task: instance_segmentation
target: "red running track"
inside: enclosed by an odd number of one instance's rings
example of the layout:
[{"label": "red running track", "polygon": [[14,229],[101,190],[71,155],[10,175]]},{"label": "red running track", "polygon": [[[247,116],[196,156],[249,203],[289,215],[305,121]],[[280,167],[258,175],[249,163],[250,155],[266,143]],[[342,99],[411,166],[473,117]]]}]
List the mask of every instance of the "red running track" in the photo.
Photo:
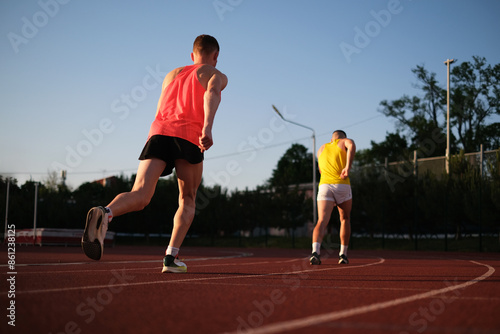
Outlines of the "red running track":
[{"label": "red running track", "polygon": [[[307,263],[308,250],[258,249],[182,248],[181,256],[189,267],[187,274],[161,274],[163,247],[123,247],[107,248],[100,262],[88,260],[78,248],[17,246],[15,275],[11,275],[7,265],[7,249],[3,247],[1,302],[3,312],[1,333],[282,333],[500,333],[500,254],[363,251],[349,251],[350,265],[338,265],[335,256],[329,259],[327,254],[322,254],[323,265],[311,266]],[[15,327],[9,325],[9,302],[15,300]],[[8,298],[11,276],[15,282],[15,298]]]}]

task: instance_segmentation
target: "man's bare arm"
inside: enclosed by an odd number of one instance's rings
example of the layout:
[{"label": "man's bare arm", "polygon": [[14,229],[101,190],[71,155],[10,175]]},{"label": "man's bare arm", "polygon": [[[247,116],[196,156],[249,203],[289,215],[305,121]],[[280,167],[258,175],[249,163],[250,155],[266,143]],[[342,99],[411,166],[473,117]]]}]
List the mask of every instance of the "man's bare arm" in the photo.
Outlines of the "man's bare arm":
[{"label": "man's bare arm", "polygon": [[340,175],[341,179],[344,179],[348,177],[353,163],[356,150],[356,146],[353,140],[349,139],[344,139],[344,147],[346,148],[347,152],[347,159],[345,168],[342,171]]},{"label": "man's bare arm", "polygon": [[204,96],[204,124],[201,137],[200,136],[199,146],[202,152],[206,151],[213,145],[212,130],[215,115],[221,100],[221,92],[226,86],[228,81],[227,77],[223,74],[218,71],[212,75],[207,84],[207,89]]}]

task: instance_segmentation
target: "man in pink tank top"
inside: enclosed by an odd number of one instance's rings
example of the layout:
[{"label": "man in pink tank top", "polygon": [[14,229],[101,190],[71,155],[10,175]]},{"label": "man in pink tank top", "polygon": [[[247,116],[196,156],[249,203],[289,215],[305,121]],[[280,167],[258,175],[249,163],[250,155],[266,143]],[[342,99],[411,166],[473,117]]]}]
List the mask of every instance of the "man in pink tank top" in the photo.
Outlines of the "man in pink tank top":
[{"label": "man in pink tank top", "polygon": [[131,191],[117,195],[106,207],[93,207],[88,213],[82,243],[83,252],[91,259],[99,260],[103,252],[103,244],[108,224],[113,218],[127,213],[144,209],[149,203],[153,195],[159,177],[171,174],[174,167],[177,173],[179,192],[179,206],[174,218],[174,224],[170,241],[165,254],[162,272],[187,272],[187,265],[177,260],[178,251],[194,218],[196,193],[202,179],[203,161],[203,153],[213,145],[212,130],[215,115],[221,100],[221,91],[226,87],[228,80],[226,76],[215,68],[219,53],[219,44],[214,37],[207,35],[199,35],[194,42],[191,57],[194,64],[174,69],[165,76],[155,118],[151,126],[147,142],[140,156],[140,161],[134,185]]}]

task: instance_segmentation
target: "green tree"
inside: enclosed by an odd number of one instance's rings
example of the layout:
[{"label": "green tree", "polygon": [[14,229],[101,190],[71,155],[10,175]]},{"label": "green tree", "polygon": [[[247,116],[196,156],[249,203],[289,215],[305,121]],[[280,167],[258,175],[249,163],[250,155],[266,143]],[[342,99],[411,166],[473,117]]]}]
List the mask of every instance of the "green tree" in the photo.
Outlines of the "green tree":
[{"label": "green tree", "polygon": [[452,68],[451,75],[452,90],[451,97],[451,114],[450,116],[453,120],[452,124],[456,129],[461,147],[467,152],[478,151],[481,144],[485,145],[485,149],[497,149],[500,145],[500,123],[487,124],[490,117],[494,115],[500,115],[500,64],[493,66],[486,64],[486,59],[482,57],[473,56],[473,62],[464,62]]},{"label": "green tree", "polygon": [[[472,62],[464,62],[453,68],[450,74],[451,85],[450,90],[450,149],[452,153],[462,149],[468,152],[478,151],[481,144],[487,149],[493,149],[500,146],[500,123],[491,122],[491,116],[500,115],[500,64],[493,66],[486,64],[485,58],[474,56]],[[416,87],[422,90],[422,95],[412,97],[405,95],[399,99],[392,101],[383,100],[380,104],[380,111],[386,116],[396,119],[397,132],[394,136],[390,134],[386,137],[386,141],[378,144],[372,142],[372,155],[377,156],[377,161],[386,158],[378,154],[387,154],[387,147],[394,147],[394,143],[403,148],[399,140],[395,142],[394,139],[404,138],[409,141],[407,148],[411,150],[420,150],[425,153],[425,157],[444,155],[446,146],[445,136],[446,122],[446,89],[440,87],[436,79],[436,73],[430,73],[422,66],[418,66],[411,71],[416,75],[417,81]],[[433,149],[429,151],[425,144],[433,140]],[[408,135],[397,138],[400,133]]]},{"label": "green tree", "polygon": [[[293,144],[279,160],[276,167],[273,171],[272,177],[268,181],[268,186],[272,189],[272,209],[274,218],[269,221],[270,226],[289,228],[294,228],[301,225],[307,221],[312,219],[312,199],[306,199],[305,190],[299,189],[298,185],[302,183],[311,183],[312,179],[312,154],[307,152],[307,148],[300,144]],[[320,176],[318,168],[315,173]]]},{"label": "green tree", "polygon": [[386,133],[385,141],[378,143],[371,141],[371,148],[357,151],[356,154],[355,164],[358,166],[365,166],[374,163],[383,164],[386,157],[390,161],[395,161],[402,160],[402,155],[406,156],[410,150],[408,146],[407,139],[398,132],[394,133]]},{"label": "green tree", "polygon": [[[312,179],[312,154],[307,152],[307,148],[300,144],[292,144],[292,145],[279,160],[277,166],[273,171],[272,176],[268,181],[268,185],[272,187],[286,188],[290,185],[297,185],[303,183],[310,183]],[[317,175],[319,175],[319,171],[317,171]]]},{"label": "green tree", "polygon": [[[439,87],[434,73],[429,74],[427,70],[422,66],[418,66],[411,71],[417,76],[418,83],[415,85],[423,91],[423,95],[410,97],[406,95],[399,99],[392,101],[383,100],[380,104],[381,108],[380,110],[385,116],[397,119],[397,133],[388,135],[385,142],[378,144],[372,143],[375,149],[381,148],[394,147],[392,139],[398,139],[397,143],[402,148],[407,148],[410,150],[418,150],[422,144],[430,138],[432,133],[437,131],[441,132],[446,128],[442,125],[445,120],[443,116],[446,111],[446,90]],[[428,156],[436,156],[445,154],[446,142],[440,142],[433,151],[428,153]],[[401,144],[401,139],[408,140],[400,135],[401,132],[408,134],[409,144],[407,145]]]}]

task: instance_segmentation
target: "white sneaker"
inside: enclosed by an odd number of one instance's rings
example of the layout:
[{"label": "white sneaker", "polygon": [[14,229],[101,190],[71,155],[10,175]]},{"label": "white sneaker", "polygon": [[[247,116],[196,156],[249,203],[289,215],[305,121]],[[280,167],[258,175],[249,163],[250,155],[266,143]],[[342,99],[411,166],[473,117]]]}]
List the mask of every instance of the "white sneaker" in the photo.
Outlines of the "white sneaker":
[{"label": "white sneaker", "polygon": [[85,228],[81,243],[82,244],[82,248],[86,256],[94,260],[98,260],[102,257],[104,245],[104,241],[108,227],[108,215],[103,207],[95,207],[90,209],[87,215],[86,225]]},{"label": "white sneaker", "polygon": [[183,273],[187,272],[187,267],[185,263],[180,261],[175,257],[171,255],[166,255],[164,258],[163,262],[163,266],[162,273],[170,272],[175,273]]},{"label": "white sneaker", "polygon": [[346,255],[342,254],[340,255],[339,256],[339,260],[338,264],[349,264],[349,261]]}]

